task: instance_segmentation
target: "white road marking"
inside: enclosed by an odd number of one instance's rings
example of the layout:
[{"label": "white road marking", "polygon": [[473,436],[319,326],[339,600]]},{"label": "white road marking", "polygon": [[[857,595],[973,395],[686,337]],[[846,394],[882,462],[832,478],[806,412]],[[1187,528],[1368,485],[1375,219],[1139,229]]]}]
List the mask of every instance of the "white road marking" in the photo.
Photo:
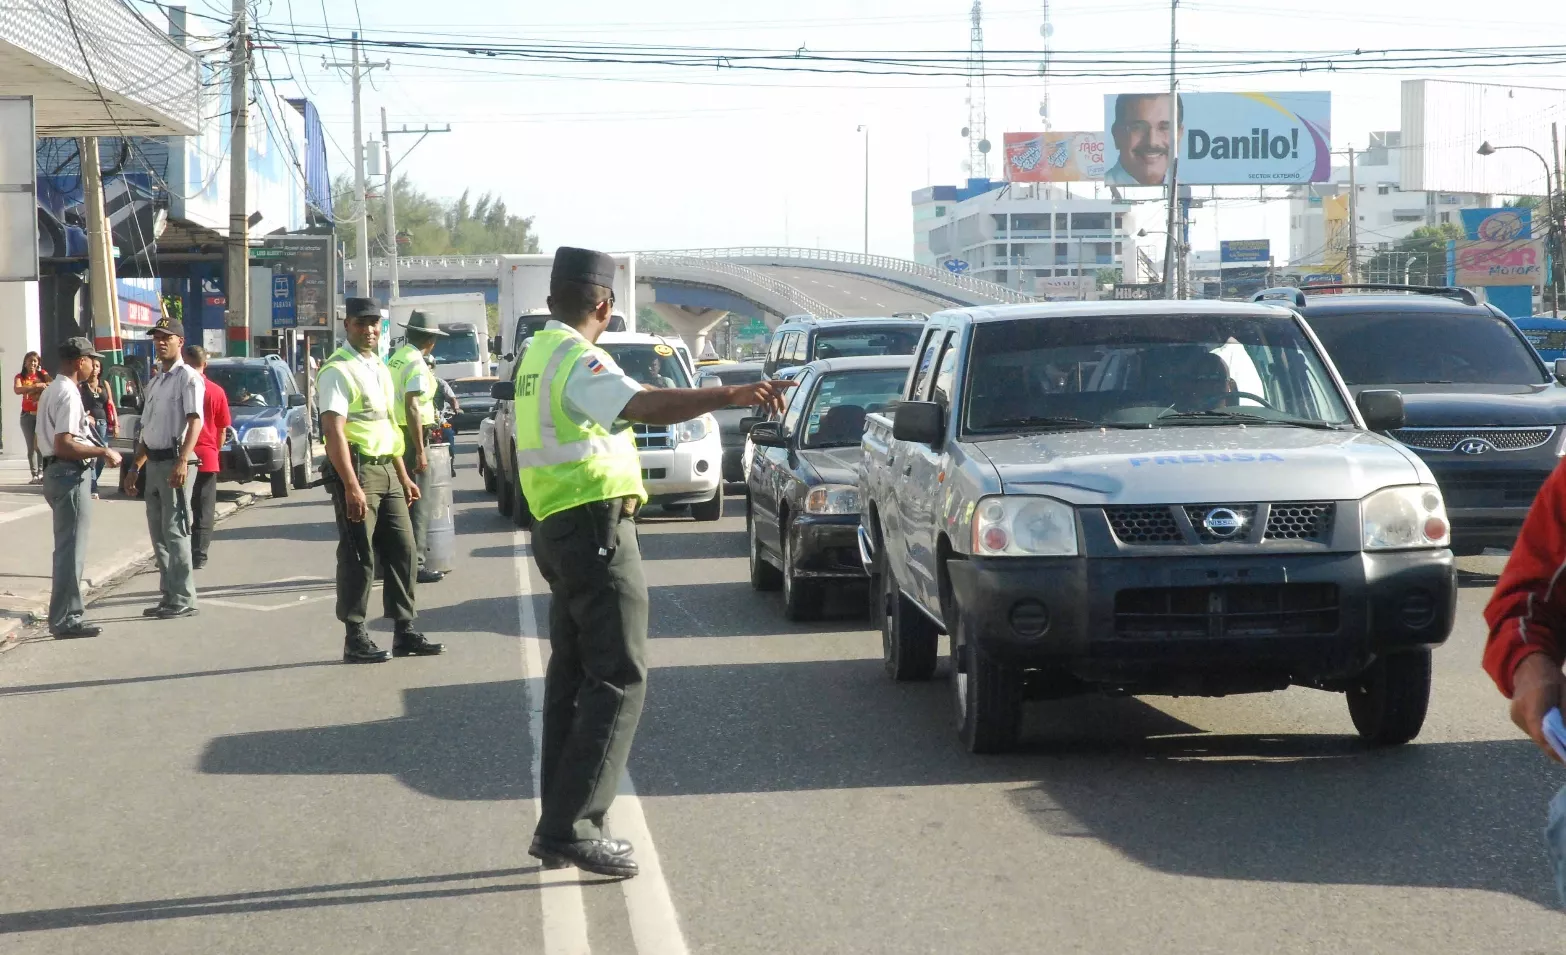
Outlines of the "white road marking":
[{"label": "white road marking", "polygon": [[[314,596],[300,594],[294,602],[271,605],[256,604],[244,601],[208,596],[203,592],[200,597],[202,603],[212,605],[256,612],[270,612],[290,608],[296,608],[302,604],[335,599],[335,593],[325,593]],[[331,579],[309,576],[300,576],[266,582],[272,584],[297,583],[303,582],[333,584]],[[372,586],[379,587],[379,583]]]},{"label": "white road marking", "polygon": [[0,513],[0,524],[31,516],[36,514],[50,511],[50,506],[46,503],[40,503],[21,508],[15,511]]},{"label": "white road marking", "polygon": [[[590,947],[588,940],[586,916],[578,870],[569,866],[561,869],[539,869],[540,898],[545,955],[589,955]],[[543,695],[532,690],[534,680],[542,681],[544,676],[538,622],[533,603],[528,547],[524,546],[522,532],[514,531],[514,554],[518,582],[517,603],[522,632],[521,649],[524,686],[528,688],[528,729],[533,757],[531,770],[534,793],[540,793],[540,766]],[[535,819],[541,814],[541,801],[536,794],[533,801]]]},{"label": "white road marking", "polygon": [[688,951],[643,809],[630,777],[626,773],[610,817],[610,827],[616,837],[628,839],[635,845],[641,875],[621,883],[637,955],[688,955]]}]

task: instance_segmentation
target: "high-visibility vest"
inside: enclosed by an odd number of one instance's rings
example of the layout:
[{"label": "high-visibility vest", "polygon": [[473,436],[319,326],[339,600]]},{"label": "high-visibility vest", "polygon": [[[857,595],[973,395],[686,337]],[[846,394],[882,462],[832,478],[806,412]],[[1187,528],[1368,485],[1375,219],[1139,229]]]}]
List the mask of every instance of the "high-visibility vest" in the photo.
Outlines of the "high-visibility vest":
[{"label": "high-visibility vest", "polygon": [[591,502],[634,496],[645,502],[648,498],[641,479],[641,466],[633,434],[629,428],[614,434],[591,420],[581,425],[565,413],[563,404],[567,379],[584,355],[590,352],[604,362],[611,361],[606,354],[577,335],[557,329],[543,329],[534,335],[518,365],[515,382],[516,456],[522,490],[536,519],[541,520],[557,512]]},{"label": "high-visibility vest", "polygon": [[423,388],[417,399],[421,422],[426,428],[435,423],[435,375],[430,369],[421,350],[410,344],[404,344],[386,360],[391,373],[394,387],[397,398],[393,405],[393,420],[398,427],[405,427],[407,423],[406,406],[407,385],[416,377],[422,380]]},{"label": "high-visibility vest", "polygon": [[373,457],[402,454],[405,446],[402,432],[393,421],[392,410],[396,404],[391,374],[382,361],[361,361],[361,355],[345,345],[333,353],[321,367],[319,374],[339,374],[348,385],[351,397],[345,428],[346,440],[363,454]]}]

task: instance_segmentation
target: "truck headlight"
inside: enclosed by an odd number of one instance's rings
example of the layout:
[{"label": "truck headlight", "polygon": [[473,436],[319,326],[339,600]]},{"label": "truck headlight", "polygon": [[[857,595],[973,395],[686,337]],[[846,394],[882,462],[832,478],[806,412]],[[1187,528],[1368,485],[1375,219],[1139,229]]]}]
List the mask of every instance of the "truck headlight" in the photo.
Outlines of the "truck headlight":
[{"label": "truck headlight", "polygon": [[708,415],[701,416],[681,423],[676,426],[674,431],[676,444],[701,441],[713,431],[713,419]]},{"label": "truck headlight", "polygon": [[1440,490],[1432,485],[1387,487],[1361,500],[1363,547],[1367,550],[1449,546],[1450,528]]},{"label": "truck headlight", "polygon": [[861,510],[860,493],[857,486],[828,484],[815,487],[810,490],[805,499],[805,511],[809,514],[859,514]]},{"label": "truck headlight", "polygon": [[972,525],[973,554],[980,556],[1073,556],[1079,553],[1074,510],[1069,504],[1046,497],[997,496],[981,499],[975,510]]},{"label": "truck headlight", "polygon": [[267,426],[259,426],[248,429],[245,433],[242,440],[245,445],[274,445],[282,443],[279,432],[275,427]]}]

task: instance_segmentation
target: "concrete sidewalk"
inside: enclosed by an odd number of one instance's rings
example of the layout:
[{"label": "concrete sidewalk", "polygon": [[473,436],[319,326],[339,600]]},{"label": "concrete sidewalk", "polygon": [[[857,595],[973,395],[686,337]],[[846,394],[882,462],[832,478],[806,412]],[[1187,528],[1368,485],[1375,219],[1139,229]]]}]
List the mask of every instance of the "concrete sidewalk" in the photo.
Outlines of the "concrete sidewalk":
[{"label": "concrete sidewalk", "polygon": [[[39,485],[30,484],[26,461],[0,460],[0,565],[0,653],[33,636],[47,638],[46,619],[50,595],[53,541],[52,514]],[[119,492],[119,470],[106,469],[100,480],[100,499],[93,502],[88,540],[89,551],[84,572],[84,597],[89,601],[108,584],[131,573],[153,557],[142,500],[128,499]],[[220,521],[259,496],[269,496],[266,484],[252,483],[247,485],[219,484],[216,518]]]}]

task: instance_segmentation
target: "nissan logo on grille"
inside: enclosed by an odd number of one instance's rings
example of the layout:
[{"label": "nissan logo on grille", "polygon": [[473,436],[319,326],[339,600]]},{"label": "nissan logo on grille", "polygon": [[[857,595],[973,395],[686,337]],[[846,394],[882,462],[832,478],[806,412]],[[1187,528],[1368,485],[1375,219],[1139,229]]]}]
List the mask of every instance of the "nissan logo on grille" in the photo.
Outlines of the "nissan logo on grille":
[{"label": "nissan logo on grille", "polygon": [[1478,438],[1470,438],[1459,443],[1455,448],[1457,452],[1469,455],[1477,455],[1486,453],[1494,449],[1488,441]]},{"label": "nissan logo on grille", "polygon": [[1244,530],[1245,518],[1233,510],[1226,508],[1214,508],[1206,513],[1202,522],[1202,526],[1206,532],[1214,537],[1225,539],[1230,539],[1238,535]]}]

